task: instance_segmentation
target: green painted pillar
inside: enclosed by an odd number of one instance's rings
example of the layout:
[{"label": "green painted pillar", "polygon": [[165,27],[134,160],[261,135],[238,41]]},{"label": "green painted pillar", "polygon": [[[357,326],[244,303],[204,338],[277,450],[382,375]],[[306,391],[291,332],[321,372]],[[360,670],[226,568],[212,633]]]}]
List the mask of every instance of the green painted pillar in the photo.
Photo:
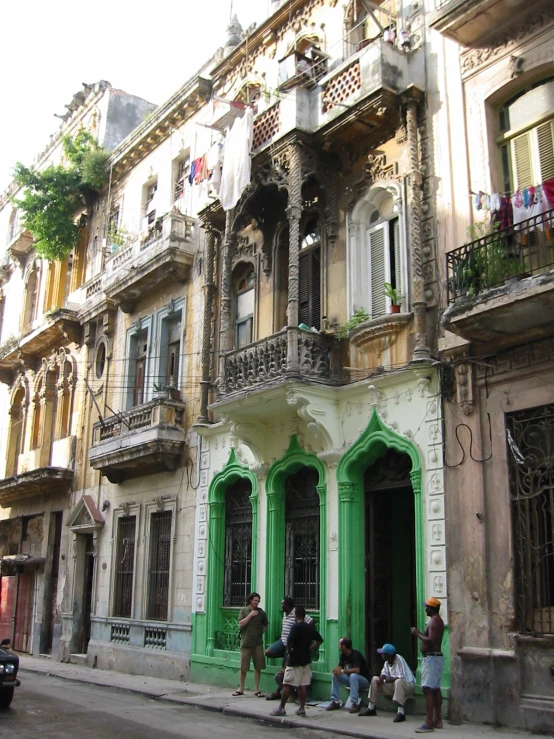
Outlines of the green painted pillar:
[{"label": "green painted pillar", "polygon": [[217,620],[223,589],[223,569],[216,560],[213,552],[224,552],[225,542],[224,502],[220,501],[210,503],[208,553],[208,564],[209,582],[207,590],[206,607],[207,618],[206,633],[206,653],[209,657],[214,655],[215,633],[218,625]]}]

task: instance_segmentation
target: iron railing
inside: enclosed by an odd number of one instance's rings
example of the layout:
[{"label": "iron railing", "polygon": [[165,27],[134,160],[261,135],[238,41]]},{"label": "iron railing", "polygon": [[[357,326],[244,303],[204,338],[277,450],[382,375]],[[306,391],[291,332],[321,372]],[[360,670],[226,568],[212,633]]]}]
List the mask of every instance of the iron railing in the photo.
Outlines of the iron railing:
[{"label": "iron railing", "polygon": [[515,568],[515,597],[517,626],[520,631],[537,635],[554,634],[554,404],[513,412],[506,415]]},{"label": "iron railing", "polygon": [[504,284],[507,280],[545,273],[551,270],[554,266],[554,210],[550,210],[542,214],[525,220],[514,226],[492,231],[446,254],[448,304],[464,296],[472,298],[491,288]]},{"label": "iron railing", "polygon": [[152,513],[150,529],[150,558],[148,612],[147,618],[151,620],[166,621],[168,613],[169,578],[170,568],[172,512],[167,511]]},{"label": "iron railing", "polygon": [[136,527],[136,516],[125,516],[118,519],[118,529],[115,586],[114,617],[130,618],[132,614],[132,605],[134,570],[134,562]]},{"label": "iron railing", "polygon": [[312,468],[305,467],[287,479],[286,488],[285,533],[285,592],[293,598],[296,605],[302,605],[307,609],[319,609],[320,585],[320,502],[316,486],[319,474]]}]

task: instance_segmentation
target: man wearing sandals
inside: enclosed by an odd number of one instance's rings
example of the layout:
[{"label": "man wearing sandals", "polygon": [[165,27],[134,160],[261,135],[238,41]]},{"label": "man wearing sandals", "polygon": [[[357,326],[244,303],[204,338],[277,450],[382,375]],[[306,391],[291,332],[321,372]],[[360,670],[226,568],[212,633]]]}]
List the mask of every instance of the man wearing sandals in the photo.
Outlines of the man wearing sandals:
[{"label": "man wearing sandals", "polygon": [[444,658],[441,650],[444,631],[444,623],[438,612],[441,604],[439,599],[432,597],[425,600],[425,612],[430,619],[423,634],[416,627],[412,627],[411,633],[419,638],[421,642],[422,663],[421,684],[426,701],[426,722],[416,729],[416,733],[429,733],[437,729],[443,728],[441,715],[442,697],[440,686],[441,678],[444,667]]},{"label": "man wearing sandals", "polygon": [[268,626],[268,620],[265,612],[259,607],[260,595],[253,591],[247,598],[247,604],[239,613],[238,619],[241,636],[240,688],[233,693],[233,696],[243,696],[246,677],[252,659],[254,666],[254,694],[258,697],[265,697],[259,689],[261,672],[266,666],[263,647],[263,636]]},{"label": "man wearing sandals", "polygon": [[298,689],[300,706],[296,713],[300,716],[305,716],[305,706],[307,690],[312,678],[311,661],[311,652],[323,642],[321,635],[317,632],[313,623],[308,624],[305,620],[306,613],[304,606],[297,606],[295,610],[295,618],[296,622],[291,628],[287,641],[287,648],[288,652],[283,682],[283,690],[279,707],[269,714],[273,716],[286,716],[285,707],[290,695],[292,686]]}]

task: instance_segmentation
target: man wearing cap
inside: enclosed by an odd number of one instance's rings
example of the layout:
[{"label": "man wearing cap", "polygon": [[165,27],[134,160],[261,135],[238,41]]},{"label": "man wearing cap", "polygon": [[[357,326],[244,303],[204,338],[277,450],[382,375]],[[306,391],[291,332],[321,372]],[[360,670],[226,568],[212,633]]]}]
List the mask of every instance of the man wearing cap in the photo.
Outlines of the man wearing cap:
[{"label": "man wearing cap", "polygon": [[350,686],[350,698],[351,706],[348,713],[359,713],[360,707],[359,690],[367,689],[369,685],[370,674],[366,659],[359,651],[352,648],[352,642],[350,638],[344,637],[339,640],[339,649],[341,654],[338,666],[332,670],[332,684],[331,701],[326,710],[330,711],[340,709],[340,685]]},{"label": "man wearing cap", "polygon": [[433,732],[435,728],[443,728],[441,715],[442,697],[440,686],[441,678],[444,667],[444,658],[441,650],[444,631],[444,623],[439,613],[441,603],[439,599],[432,597],[425,600],[425,612],[430,619],[423,633],[413,626],[410,632],[421,640],[422,667],[421,678],[421,684],[426,700],[426,720],[416,731],[416,733],[428,733]]},{"label": "man wearing cap", "polygon": [[405,659],[396,653],[396,649],[392,644],[386,643],[377,652],[383,656],[384,664],[380,675],[372,678],[370,687],[368,708],[358,715],[363,716],[376,716],[375,704],[379,693],[392,699],[397,705],[397,712],[393,722],[405,722],[404,706],[405,700],[413,695],[415,678]]}]

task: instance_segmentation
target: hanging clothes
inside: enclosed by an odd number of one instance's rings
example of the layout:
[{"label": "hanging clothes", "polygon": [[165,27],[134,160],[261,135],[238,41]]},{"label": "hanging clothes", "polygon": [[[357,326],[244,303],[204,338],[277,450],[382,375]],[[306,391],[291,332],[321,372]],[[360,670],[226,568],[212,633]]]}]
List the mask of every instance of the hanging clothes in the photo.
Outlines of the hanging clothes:
[{"label": "hanging clothes", "polygon": [[552,179],[547,180],[542,183],[542,189],[543,195],[547,201],[549,209],[554,209],[554,178],[550,178]]},{"label": "hanging clothes", "polygon": [[244,190],[251,181],[251,153],[253,137],[253,112],[251,108],[247,108],[243,116],[235,120],[232,128],[228,129],[225,141],[224,159],[221,178],[220,199],[223,209],[227,211],[234,207],[240,198]]}]

